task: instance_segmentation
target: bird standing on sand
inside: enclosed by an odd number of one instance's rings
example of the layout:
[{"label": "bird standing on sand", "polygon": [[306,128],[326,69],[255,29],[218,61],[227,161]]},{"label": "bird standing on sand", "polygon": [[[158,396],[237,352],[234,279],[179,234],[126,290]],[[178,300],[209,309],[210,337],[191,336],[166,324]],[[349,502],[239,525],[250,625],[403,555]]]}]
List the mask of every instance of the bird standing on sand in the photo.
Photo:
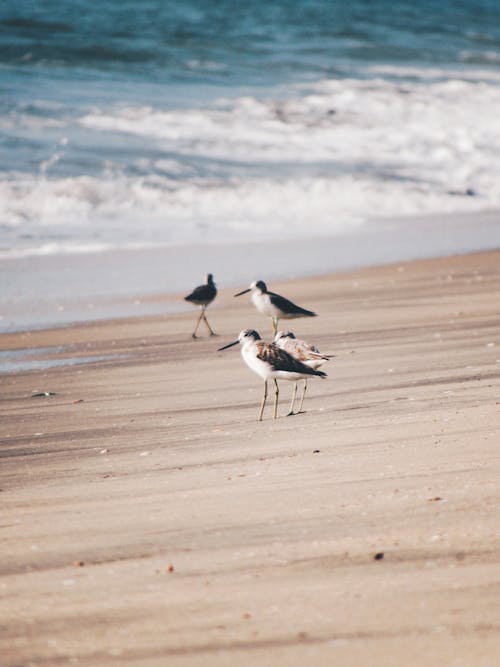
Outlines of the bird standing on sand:
[{"label": "bird standing on sand", "polygon": [[206,277],[206,283],[195,288],[190,294],[185,297],[185,300],[189,302],[202,307],[202,310],[197,322],[195,329],[192,335],[193,338],[197,338],[196,333],[201,320],[203,319],[212,337],[216,335],[211,328],[206,317],[205,312],[207,307],[215,298],[217,294],[217,289],[213,280],[213,276],[210,272]]},{"label": "bird standing on sand", "polygon": [[275,393],[273,419],[277,419],[277,413],[279,390],[277,380],[296,381],[314,376],[325,378],[327,373],[316,370],[301,362],[273,343],[268,344],[263,341],[257,331],[249,329],[240,332],[238,339],[222,347],[218,351],[224,350],[239,343],[241,347],[241,353],[245,362],[250,368],[264,379],[264,393],[259,414],[258,421],[262,421],[263,413],[267,397],[268,380],[273,379],[275,386]]},{"label": "bird standing on sand", "polygon": [[268,291],[266,284],[261,280],[252,282],[249,288],[234,295],[236,297],[252,291],[251,299],[255,307],[262,313],[272,318],[274,331],[276,335],[279,319],[291,319],[301,317],[311,317],[316,316],[316,313],[305,309],[297,305],[284,297],[272,292]]},{"label": "bird standing on sand", "polygon": [[[335,355],[322,355],[314,345],[310,344],[303,340],[297,339],[292,332],[286,332],[278,331],[273,342],[282,350],[284,350],[300,362],[316,370]],[[302,412],[303,404],[307,388],[307,378],[303,378],[305,382],[298,414]],[[294,415],[293,409],[298,387],[298,382],[295,382],[294,391],[289,415]]]}]

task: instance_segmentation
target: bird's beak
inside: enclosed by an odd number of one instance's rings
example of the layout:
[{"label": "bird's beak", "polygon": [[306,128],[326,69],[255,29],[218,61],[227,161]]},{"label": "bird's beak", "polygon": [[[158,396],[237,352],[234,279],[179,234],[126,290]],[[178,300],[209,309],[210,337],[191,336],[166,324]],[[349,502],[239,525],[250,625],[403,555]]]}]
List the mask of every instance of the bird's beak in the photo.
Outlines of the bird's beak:
[{"label": "bird's beak", "polygon": [[217,351],[221,351],[238,344],[239,342],[238,338],[237,340],[234,341],[218,349]]},{"label": "bird's beak", "polygon": [[238,297],[239,296],[247,293],[251,291],[251,288],[248,288],[234,295],[234,297]]}]

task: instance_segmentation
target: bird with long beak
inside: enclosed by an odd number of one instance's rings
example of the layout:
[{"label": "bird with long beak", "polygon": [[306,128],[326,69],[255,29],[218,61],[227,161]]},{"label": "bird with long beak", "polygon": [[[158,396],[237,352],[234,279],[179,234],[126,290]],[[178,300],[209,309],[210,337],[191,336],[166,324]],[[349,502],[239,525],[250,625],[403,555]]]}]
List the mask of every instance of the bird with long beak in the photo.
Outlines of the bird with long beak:
[{"label": "bird with long beak", "polygon": [[[284,350],[300,362],[316,370],[329,360],[336,355],[325,355],[320,353],[317,347],[301,339],[297,339],[292,332],[286,332],[278,331],[273,341],[280,349]],[[298,413],[301,413],[307,388],[307,378],[304,378],[304,386],[302,396]],[[293,409],[298,387],[298,382],[296,382],[292,399],[290,414],[294,414]]]},{"label": "bird with long beak", "polygon": [[210,336],[215,336],[215,333],[210,326],[206,317],[205,312],[207,307],[215,298],[217,294],[217,289],[213,279],[213,276],[210,272],[206,277],[206,283],[195,288],[190,294],[185,297],[185,300],[196,305],[200,305],[202,309],[192,336],[193,338],[197,338],[196,334],[201,320],[203,319],[210,333]]},{"label": "bird with long beak", "polygon": [[262,280],[251,282],[250,287],[234,295],[237,297],[252,291],[251,300],[258,311],[272,318],[273,323],[274,335],[277,331],[278,321],[281,319],[292,319],[300,317],[313,317],[317,314],[299,306],[282,296],[268,290],[266,285]]},{"label": "bird with long beak", "polygon": [[257,331],[249,329],[241,331],[236,340],[218,349],[219,352],[240,343],[241,347],[241,352],[243,359],[248,366],[264,380],[264,392],[259,414],[257,421],[261,422],[268,393],[268,381],[273,379],[275,387],[275,393],[273,419],[277,419],[279,389],[277,380],[297,381],[301,379],[306,379],[313,376],[322,378],[326,378],[326,373],[317,370],[297,360],[287,352],[273,343],[268,344],[263,341]]}]

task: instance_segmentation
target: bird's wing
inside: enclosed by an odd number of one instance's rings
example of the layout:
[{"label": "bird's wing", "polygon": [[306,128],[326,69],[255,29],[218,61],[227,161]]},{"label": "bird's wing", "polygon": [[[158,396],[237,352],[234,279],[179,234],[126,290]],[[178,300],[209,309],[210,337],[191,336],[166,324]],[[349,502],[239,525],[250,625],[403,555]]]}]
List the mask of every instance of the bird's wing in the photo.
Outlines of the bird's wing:
[{"label": "bird's wing", "polygon": [[304,350],[304,354],[301,354],[299,350],[298,356],[299,359],[310,360],[322,360],[326,361],[330,358],[328,356],[312,350]]},{"label": "bird's wing", "polygon": [[216,292],[216,288],[206,284],[196,287],[187,297],[186,295],[185,300],[191,301],[192,300],[207,300],[215,298]]},{"label": "bird's wing", "polygon": [[283,371],[294,372],[311,375],[325,375],[321,371],[317,371],[306,365],[273,343],[258,346],[257,358],[265,362],[270,364],[274,371]]},{"label": "bird's wing", "polygon": [[329,357],[320,353],[318,349],[313,345],[301,340],[293,339],[288,339],[281,347],[284,349],[300,361],[304,363],[313,360],[322,360],[327,361]]},{"label": "bird's wing", "polygon": [[292,314],[299,314],[311,316],[315,316],[317,314],[301,307],[289,300],[282,296],[272,292],[268,292],[272,304],[284,312]]}]

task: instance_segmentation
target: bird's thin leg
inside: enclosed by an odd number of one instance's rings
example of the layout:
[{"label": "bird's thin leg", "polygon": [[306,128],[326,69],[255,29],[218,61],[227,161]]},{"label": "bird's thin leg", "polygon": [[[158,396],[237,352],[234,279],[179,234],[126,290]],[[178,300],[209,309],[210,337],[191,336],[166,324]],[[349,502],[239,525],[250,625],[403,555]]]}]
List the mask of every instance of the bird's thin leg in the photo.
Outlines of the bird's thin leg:
[{"label": "bird's thin leg", "polygon": [[297,392],[298,388],[298,382],[295,382],[294,387],[290,408],[290,410],[287,416],[291,416],[294,415],[294,411],[293,410]]},{"label": "bird's thin leg", "polygon": [[279,390],[277,381],[274,378],[275,388],[275,394],[274,409],[273,418],[276,419],[277,417],[277,410],[278,404]]},{"label": "bird's thin leg", "polygon": [[300,405],[299,409],[299,413],[301,413],[304,400],[307,388],[307,380],[304,380],[304,383],[305,382],[303,391]]},{"label": "bird's thin leg", "polygon": [[262,421],[263,412],[267,397],[267,379],[264,384],[264,393],[259,414],[258,421]]},{"label": "bird's thin leg", "polygon": [[278,319],[274,317],[272,318],[273,324],[274,335],[276,335],[277,331],[278,323]]},{"label": "bird's thin leg", "polygon": [[192,335],[193,338],[197,338],[196,333],[198,329],[198,327],[204,315],[204,311],[202,307],[202,311],[199,317],[194,331]]},{"label": "bird's thin leg", "polygon": [[215,336],[217,335],[212,329],[209,324],[205,313],[206,307],[203,307],[202,313],[204,321],[205,321],[206,325],[207,326],[211,336]]}]

